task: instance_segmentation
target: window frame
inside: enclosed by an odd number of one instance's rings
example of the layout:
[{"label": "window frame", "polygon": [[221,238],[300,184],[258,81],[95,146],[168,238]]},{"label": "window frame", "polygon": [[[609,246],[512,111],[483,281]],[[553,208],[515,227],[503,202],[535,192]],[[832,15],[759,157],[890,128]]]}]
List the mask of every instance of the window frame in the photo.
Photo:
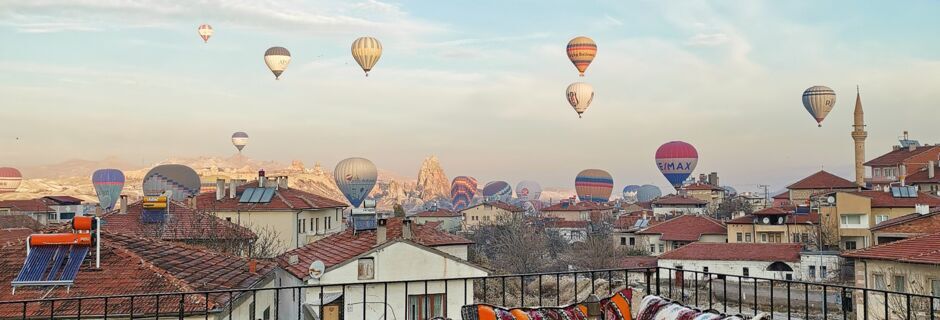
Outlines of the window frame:
[{"label": "window frame", "polygon": [[362,257],[357,260],[357,280],[375,280],[375,257]]},{"label": "window frame", "polygon": [[873,289],[880,290],[886,290],[887,288],[887,284],[885,276],[885,274],[881,273],[872,273],[871,278],[871,286]]}]

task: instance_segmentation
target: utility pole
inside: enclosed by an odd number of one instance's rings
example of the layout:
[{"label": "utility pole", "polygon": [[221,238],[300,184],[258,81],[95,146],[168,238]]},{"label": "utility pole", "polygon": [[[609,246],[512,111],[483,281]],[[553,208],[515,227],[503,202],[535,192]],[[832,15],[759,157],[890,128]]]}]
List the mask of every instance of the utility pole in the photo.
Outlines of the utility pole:
[{"label": "utility pole", "polygon": [[765,200],[765,206],[768,206],[770,202],[768,191],[769,185],[761,184],[759,184],[758,187],[763,189],[764,196]]}]

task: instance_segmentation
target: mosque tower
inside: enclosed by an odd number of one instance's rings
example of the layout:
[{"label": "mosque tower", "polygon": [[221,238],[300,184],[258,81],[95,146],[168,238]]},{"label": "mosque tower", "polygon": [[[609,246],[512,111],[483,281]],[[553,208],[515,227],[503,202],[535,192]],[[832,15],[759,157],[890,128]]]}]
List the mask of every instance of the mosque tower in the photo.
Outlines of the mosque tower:
[{"label": "mosque tower", "polygon": [[857,87],[857,94],[854,113],[854,130],[850,133],[854,141],[855,161],[855,183],[860,186],[865,186],[865,169],[863,164],[865,161],[865,140],[868,134],[865,130],[864,117],[860,96]]}]

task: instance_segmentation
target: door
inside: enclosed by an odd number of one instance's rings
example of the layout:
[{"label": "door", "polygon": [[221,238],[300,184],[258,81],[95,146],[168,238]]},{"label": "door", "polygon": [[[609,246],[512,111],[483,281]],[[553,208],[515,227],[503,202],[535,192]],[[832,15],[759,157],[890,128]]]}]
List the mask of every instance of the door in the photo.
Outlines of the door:
[{"label": "door", "polygon": [[323,313],[323,320],[338,320],[340,319],[339,310],[339,306],[335,305],[326,305],[328,306],[324,306]]}]

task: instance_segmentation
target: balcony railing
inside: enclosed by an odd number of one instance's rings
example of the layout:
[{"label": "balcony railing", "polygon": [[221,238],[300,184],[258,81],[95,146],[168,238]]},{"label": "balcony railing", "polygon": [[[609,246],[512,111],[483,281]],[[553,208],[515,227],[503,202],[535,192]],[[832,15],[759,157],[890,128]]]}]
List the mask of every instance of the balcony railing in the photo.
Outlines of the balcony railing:
[{"label": "balcony railing", "polygon": [[[583,301],[592,293],[602,297],[628,287],[634,289],[634,296],[658,295],[688,306],[729,315],[741,315],[745,318],[764,312],[771,313],[774,319],[883,319],[887,313],[890,319],[936,319],[939,298],[921,294],[897,292],[840,285],[732,275],[659,267],[646,268],[614,269],[490,276],[484,277],[290,286],[247,289],[39,299],[35,300],[0,301],[0,319],[310,319],[321,319],[315,315],[334,314],[340,319],[431,319],[436,317],[460,319],[460,305],[482,303],[512,307],[557,306]],[[636,298],[633,307],[639,308]]]}]

